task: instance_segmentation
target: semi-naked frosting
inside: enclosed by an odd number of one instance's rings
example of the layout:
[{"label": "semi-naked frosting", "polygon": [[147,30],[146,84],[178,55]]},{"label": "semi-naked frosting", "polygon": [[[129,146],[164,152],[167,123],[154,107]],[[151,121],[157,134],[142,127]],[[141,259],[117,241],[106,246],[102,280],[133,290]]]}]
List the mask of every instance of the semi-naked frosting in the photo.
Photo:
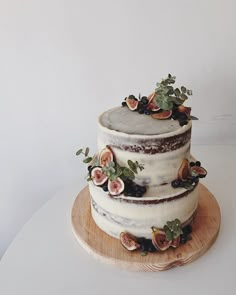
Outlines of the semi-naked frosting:
[{"label": "semi-naked frosting", "polygon": [[191,190],[187,190],[184,188],[173,188],[170,183],[177,177],[179,168],[184,159],[191,160],[190,151],[191,129],[191,120],[185,125],[181,127],[177,121],[173,120],[156,120],[146,115],[142,115],[123,107],[118,107],[103,113],[98,120],[98,150],[99,152],[107,146],[111,148],[118,164],[122,166],[127,166],[127,160],[137,161],[144,165],[144,169],[136,175],[135,182],[138,184],[147,186],[147,191],[142,198],[128,197],[122,194],[118,196],[112,196],[92,183],[89,186],[91,198],[91,205],[92,215],[95,222],[103,231],[112,236],[118,238],[121,231],[127,231],[137,236],[142,236],[147,238],[151,238],[151,226],[161,228],[169,221],[177,218],[184,224],[190,221],[196,211],[198,203],[198,185]]}]

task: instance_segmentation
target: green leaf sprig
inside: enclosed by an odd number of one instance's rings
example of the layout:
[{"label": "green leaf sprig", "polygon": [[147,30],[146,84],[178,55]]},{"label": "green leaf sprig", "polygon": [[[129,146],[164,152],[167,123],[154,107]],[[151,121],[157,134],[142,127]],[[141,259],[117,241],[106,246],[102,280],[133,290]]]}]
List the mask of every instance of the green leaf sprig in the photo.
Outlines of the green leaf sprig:
[{"label": "green leaf sprig", "polygon": [[77,151],[76,154],[77,156],[81,154],[85,155],[84,156],[83,164],[84,163],[86,163],[87,164],[91,162],[93,158],[94,157],[89,156],[90,149],[88,148],[90,147],[86,147],[84,151],[82,148]]},{"label": "green leaf sprig", "polygon": [[174,104],[178,106],[182,104],[187,100],[189,95],[192,95],[192,91],[183,86],[179,87],[181,88],[175,88],[171,85],[175,83],[175,81],[176,77],[169,74],[167,78],[162,80],[161,82],[156,84],[157,88],[155,90],[155,94],[156,92],[154,99],[155,99],[157,104],[161,109],[166,110],[171,110],[174,108]]},{"label": "green leaf sprig", "polygon": [[168,221],[166,225],[165,225],[163,229],[166,235],[166,238],[170,241],[171,241],[178,237],[182,234],[183,234],[181,223],[179,219],[176,219],[172,221]]},{"label": "green leaf sprig", "polygon": [[133,180],[135,179],[135,174],[137,174],[139,169],[141,172],[144,168],[144,166],[136,161],[134,162],[130,160],[128,160],[128,167],[124,167],[119,165],[119,164],[112,161],[108,165],[103,167],[103,171],[109,178],[112,181],[119,177],[120,177],[124,180],[128,179]]}]

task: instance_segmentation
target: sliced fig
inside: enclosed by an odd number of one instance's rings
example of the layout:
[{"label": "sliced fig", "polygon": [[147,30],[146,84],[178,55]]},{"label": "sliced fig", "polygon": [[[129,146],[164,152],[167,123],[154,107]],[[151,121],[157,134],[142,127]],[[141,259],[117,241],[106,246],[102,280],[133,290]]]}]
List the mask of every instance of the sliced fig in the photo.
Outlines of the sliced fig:
[{"label": "sliced fig", "polygon": [[112,181],[110,180],[108,180],[108,190],[110,194],[114,196],[119,195],[123,192],[125,187],[124,183],[122,179],[119,177]]},{"label": "sliced fig", "polygon": [[171,247],[176,248],[180,245],[180,236],[179,236],[173,240],[171,244]]},{"label": "sliced fig", "polygon": [[157,119],[161,119],[159,120],[166,119],[170,118],[172,114],[172,110],[168,110],[164,111],[150,115],[153,117],[151,118]]},{"label": "sliced fig", "polygon": [[198,175],[201,179],[202,178],[206,177],[207,173],[206,169],[202,168],[204,167],[196,166],[191,166],[191,171]]},{"label": "sliced fig", "polygon": [[153,99],[157,93],[155,92],[151,94],[147,97],[149,103],[151,103]]},{"label": "sliced fig", "polygon": [[164,231],[156,228],[154,227],[152,227],[152,242],[155,248],[158,250],[164,251],[170,247],[172,243],[173,242],[168,240]]},{"label": "sliced fig", "polygon": [[136,100],[132,98],[127,98],[126,101],[126,103],[129,109],[133,111],[135,111],[138,107],[138,100]]},{"label": "sliced fig", "polygon": [[102,186],[108,179],[108,176],[103,173],[102,168],[103,167],[97,166],[96,166],[92,168],[90,172],[91,178],[94,184],[94,185],[98,186]]},{"label": "sliced fig", "polygon": [[114,158],[112,150],[107,146],[105,146],[107,147],[103,149],[100,153],[99,161],[101,166],[103,167],[108,165],[109,163],[113,161]]},{"label": "sliced fig", "polygon": [[123,247],[128,250],[131,251],[133,251],[140,248],[140,244],[138,243],[136,238],[132,235],[128,233],[124,232],[121,232],[120,235],[120,241]]},{"label": "sliced fig", "polygon": [[160,110],[160,106],[159,108],[155,100],[153,100],[148,104],[147,109],[148,109],[152,111],[159,111]]},{"label": "sliced fig", "polygon": [[189,161],[186,159],[183,160],[178,172],[178,179],[182,180],[183,181],[187,180],[187,178],[190,174],[190,168]]},{"label": "sliced fig", "polygon": [[178,111],[182,113],[184,113],[189,116],[190,116],[191,112],[191,107],[187,107],[183,105],[179,105],[181,106],[178,106]]}]

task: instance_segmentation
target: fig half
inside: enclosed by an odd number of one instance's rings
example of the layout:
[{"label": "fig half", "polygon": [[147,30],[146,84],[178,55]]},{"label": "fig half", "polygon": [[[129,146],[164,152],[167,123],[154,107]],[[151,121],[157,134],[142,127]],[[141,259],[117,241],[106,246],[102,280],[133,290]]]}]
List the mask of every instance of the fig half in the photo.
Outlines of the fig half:
[{"label": "fig half", "polygon": [[90,172],[90,175],[93,183],[95,184],[93,185],[99,186],[103,185],[108,179],[108,176],[103,173],[102,169],[103,168],[99,166],[95,166],[95,168],[94,166]]},{"label": "fig half", "polygon": [[183,181],[187,180],[187,178],[190,174],[190,170],[189,161],[186,159],[185,158],[182,162],[182,163],[178,171],[178,179],[182,180]]},{"label": "fig half", "polygon": [[118,177],[116,179],[112,181],[110,180],[108,180],[108,190],[110,194],[114,196],[119,195],[124,191],[125,185],[122,179]]},{"label": "fig half", "polygon": [[138,107],[138,100],[136,100],[132,98],[127,98],[126,101],[126,103],[129,109],[133,111],[135,111]]},{"label": "fig half", "polygon": [[192,172],[196,174],[201,178],[202,178],[206,177],[207,173],[207,172],[203,167],[197,166],[192,166],[191,169]]},{"label": "fig half", "polygon": [[180,245],[180,236],[178,236],[178,237],[173,240],[172,239],[171,247],[176,248]]},{"label": "fig half", "polygon": [[169,119],[172,115],[172,110],[168,110],[164,111],[150,115],[153,117],[151,118],[163,120],[164,119]]},{"label": "fig half", "polygon": [[102,151],[100,153],[99,160],[100,164],[102,167],[106,166],[111,162],[112,162],[114,158],[112,150],[107,146],[105,147],[107,148],[102,149]]},{"label": "fig half", "polygon": [[168,240],[164,231],[156,228],[154,227],[152,227],[152,242],[155,248],[158,250],[164,251],[170,247],[172,243],[173,242]]},{"label": "fig half", "polygon": [[124,232],[121,232],[120,235],[120,241],[123,247],[128,250],[131,251],[133,251],[140,248],[140,244],[138,243],[136,238],[132,235],[128,233]]}]

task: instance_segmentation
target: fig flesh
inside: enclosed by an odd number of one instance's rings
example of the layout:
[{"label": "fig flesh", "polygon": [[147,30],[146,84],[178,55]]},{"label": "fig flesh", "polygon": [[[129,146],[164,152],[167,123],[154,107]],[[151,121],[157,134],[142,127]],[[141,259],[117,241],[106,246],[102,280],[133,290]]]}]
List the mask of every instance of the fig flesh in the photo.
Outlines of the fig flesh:
[{"label": "fig flesh", "polygon": [[201,178],[202,178],[206,177],[207,173],[207,172],[203,167],[197,166],[193,166],[192,165],[191,170],[194,174],[196,174]]},{"label": "fig flesh", "polygon": [[128,233],[124,232],[121,232],[120,235],[120,241],[123,247],[128,250],[131,251],[133,251],[140,248],[140,244],[138,243],[136,238],[132,235]]},{"label": "fig flesh", "polygon": [[169,241],[166,236],[165,232],[163,230],[157,229],[153,227],[152,230],[152,242],[154,246],[157,250],[164,251],[170,247],[172,243],[172,241]]},{"label": "fig flesh", "polygon": [[182,180],[183,181],[187,180],[187,178],[190,174],[190,170],[189,161],[186,159],[185,158],[182,162],[182,163],[178,171],[178,179]]},{"label": "fig flesh", "polygon": [[101,166],[103,167],[108,165],[109,163],[113,161],[114,158],[113,153],[109,147],[107,145],[107,147],[103,149],[100,153],[99,161]]},{"label": "fig flesh", "polygon": [[129,109],[133,111],[135,111],[138,107],[138,101],[132,98],[127,98],[126,101],[126,103]]},{"label": "fig flesh", "polygon": [[150,115],[153,117],[151,118],[163,120],[164,119],[169,119],[172,115],[172,110],[168,110],[164,111]]},{"label": "fig flesh", "polygon": [[155,92],[151,94],[147,97],[149,103],[151,103],[156,94],[156,92]]},{"label": "fig flesh", "polygon": [[97,166],[96,166],[92,168],[90,172],[90,176],[94,185],[99,186],[103,185],[108,179],[108,176],[103,173],[102,168],[103,167]]},{"label": "fig flesh", "polygon": [[147,109],[148,109],[155,112],[160,110],[160,106],[159,108],[155,100],[153,100],[148,104]]},{"label": "fig flesh", "polygon": [[110,180],[108,180],[108,190],[110,194],[114,196],[119,195],[124,191],[125,185],[122,179],[118,177],[116,179],[112,181]]},{"label": "fig flesh", "polygon": [[183,105],[181,105],[178,107],[178,111],[182,113],[184,113],[188,116],[190,116],[191,112],[191,107],[187,107]]},{"label": "fig flesh", "polygon": [[178,236],[178,237],[173,240],[172,239],[171,247],[176,248],[180,245],[180,236]]}]

